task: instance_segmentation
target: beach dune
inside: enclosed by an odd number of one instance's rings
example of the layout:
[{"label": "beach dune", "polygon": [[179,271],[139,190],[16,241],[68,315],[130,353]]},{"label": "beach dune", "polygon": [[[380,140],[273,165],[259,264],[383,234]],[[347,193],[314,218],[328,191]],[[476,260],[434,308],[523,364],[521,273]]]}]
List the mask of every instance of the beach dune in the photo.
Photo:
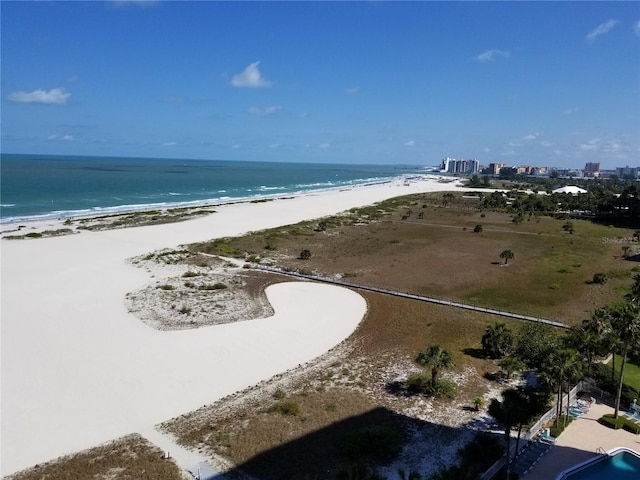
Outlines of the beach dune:
[{"label": "beach dune", "polygon": [[364,316],[367,304],[359,294],[343,288],[310,283],[292,282],[273,285],[266,292],[276,314],[271,317],[192,330],[163,332],[151,329],[125,310],[124,296],[152,280],[147,273],[126,263],[125,259],[159,249],[317,218],[399,195],[425,191],[452,189],[452,185],[420,180],[407,186],[401,182],[305,195],[262,203],[249,203],[221,206],[209,217],[173,224],[78,234],[63,237],[18,241],[1,241],[1,379],[1,470],[2,476],[134,432],[195,409],[318,357],[348,337]]}]

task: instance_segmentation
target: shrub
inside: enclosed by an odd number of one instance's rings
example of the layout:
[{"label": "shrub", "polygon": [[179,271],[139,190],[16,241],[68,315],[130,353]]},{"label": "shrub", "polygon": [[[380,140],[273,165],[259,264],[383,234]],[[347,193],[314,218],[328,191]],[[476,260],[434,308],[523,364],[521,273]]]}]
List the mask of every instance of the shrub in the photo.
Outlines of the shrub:
[{"label": "shrub", "polygon": [[483,229],[482,225],[478,224],[474,227],[474,233],[480,233],[484,230]]},{"label": "shrub", "polygon": [[593,284],[606,284],[608,279],[606,274],[602,272],[599,272],[594,274],[592,281]]},{"label": "shrub", "polygon": [[164,285],[159,285],[156,287],[157,289],[166,290],[175,290],[175,287],[172,285],[166,284],[162,284]]},{"label": "shrub", "polygon": [[431,390],[431,395],[437,398],[446,398],[451,399],[455,398],[456,393],[457,389],[457,384],[453,380],[447,379],[441,379],[436,382],[435,386]]},{"label": "shrub", "polygon": [[300,253],[298,258],[302,260],[307,260],[311,258],[311,252],[307,249],[303,249]]},{"label": "shrub", "polygon": [[550,428],[550,435],[553,437],[557,438],[572,421],[572,417],[569,416],[566,420],[566,422],[564,421],[560,421],[557,426],[555,425],[551,427]]},{"label": "shrub", "polygon": [[285,393],[282,389],[278,388],[274,393],[273,396],[275,399],[280,400],[284,399],[286,395]]},{"label": "shrub", "polygon": [[575,230],[573,223],[571,221],[567,221],[562,227],[564,231],[569,233],[572,234],[576,231]]},{"label": "shrub", "polygon": [[411,374],[408,378],[406,383],[408,391],[415,393],[424,393],[430,389],[430,376],[423,372]]},{"label": "shrub", "polygon": [[619,429],[621,428],[635,434],[640,434],[640,426],[631,420],[620,415],[616,420],[613,414],[606,414],[599,419],[599,423],[613,429]]},{"label": "shrub", "polygon": [[188,315],[190,314],[192,310],[191,308],[186,306],[182,306],[178,311],[182,314]]},{"label": "shrub", "polygon": [[208,284],[206,285],[202,285],[197,288],[200,290],[215,290],[226,289],[227,287],[224,283],[220,282],[218,282],[212,285]]},{"label": "shrub", "polygon": [[433,386],[431,383],[431,376],[425,372],[421,372],[419,373],[415,373],[409,376],[406,383],[407,388],[410,392],[418,394],[418,393],[437,398],[455,398],[457,384],[449,379],[440,379]]},{"label": "shrub", "polygon": [[190,271],[186,271],[182,276],[184,278],[188,278],[195,277],[199,275],[197,272]]},{"label": "shrub", "polygon": [[271,413],[276,412],[274,413],[279,413],[286,416],[297,416],[300,410],[299,406],[296,402],[290,401],[282,401],[284,402],[279,402],[273,405],[268,411]]}]

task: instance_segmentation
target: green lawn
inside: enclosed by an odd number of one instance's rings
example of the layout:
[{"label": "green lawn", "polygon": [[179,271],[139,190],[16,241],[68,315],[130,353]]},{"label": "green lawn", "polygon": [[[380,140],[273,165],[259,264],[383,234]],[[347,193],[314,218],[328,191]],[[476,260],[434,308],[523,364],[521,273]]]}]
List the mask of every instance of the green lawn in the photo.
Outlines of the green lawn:
[{"label": "green lawn", "polygon": [[[624,383],[633,388],[637,391],[640,390],[640,366],[627,361],[625,365],[624,378]],[[616,370],[619,371],[620,367],[621,359],[619,355],[617,355],[615,365]]]}]

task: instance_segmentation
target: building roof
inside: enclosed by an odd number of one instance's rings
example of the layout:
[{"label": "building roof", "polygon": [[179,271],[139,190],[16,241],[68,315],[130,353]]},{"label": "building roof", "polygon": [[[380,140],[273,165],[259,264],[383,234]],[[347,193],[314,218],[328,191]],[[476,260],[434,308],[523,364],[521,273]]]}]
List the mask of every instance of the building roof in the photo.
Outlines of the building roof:
[{"label": "building roof", "polygon": [[553,193],[568,193],[574,195],[586,193],[588,191],[581,188],[576,186],[569,185],[553,190],[552,194]]}]

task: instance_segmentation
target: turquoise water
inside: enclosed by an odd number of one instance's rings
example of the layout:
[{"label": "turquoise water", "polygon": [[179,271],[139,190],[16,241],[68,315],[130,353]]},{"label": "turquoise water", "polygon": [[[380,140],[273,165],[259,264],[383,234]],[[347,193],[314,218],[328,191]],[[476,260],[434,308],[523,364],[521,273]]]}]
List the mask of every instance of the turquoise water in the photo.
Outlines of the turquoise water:
[{"label": "turquoise water", "polygon": [[640,457],[627,452],[622,451],[591,465],[584,469],[567,476],[566,479],[581,480],[640,480]]},{"label": "turquoise water", "polygon": [[257,198],[386,181],[404,175],[422,172],[420,167],[410,166],[318,164],[139,158],[26,155],[14,155],[3,154],[0,158],[0,217],[2,222],[21,221],[49,218],[106,214],[145,209],[174,207],[208,203],[217,203]]}]

